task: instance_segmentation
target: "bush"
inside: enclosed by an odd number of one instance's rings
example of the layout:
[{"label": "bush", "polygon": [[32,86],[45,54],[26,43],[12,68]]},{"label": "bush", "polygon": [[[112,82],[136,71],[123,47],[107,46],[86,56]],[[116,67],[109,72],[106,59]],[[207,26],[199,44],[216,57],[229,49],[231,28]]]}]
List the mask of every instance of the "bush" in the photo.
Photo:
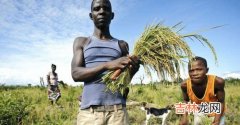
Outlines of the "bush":
[{"label": "bush", "polygon": [[0,104],[0,124],[3,125],[8,125],[17,124],[21,123],[23,118],[29,114],[28,106],[30,106],[31,99],[28,98],[24,95],[19,94],[21,93],[5,93],[0,96],[0,100],[2,100]]}]

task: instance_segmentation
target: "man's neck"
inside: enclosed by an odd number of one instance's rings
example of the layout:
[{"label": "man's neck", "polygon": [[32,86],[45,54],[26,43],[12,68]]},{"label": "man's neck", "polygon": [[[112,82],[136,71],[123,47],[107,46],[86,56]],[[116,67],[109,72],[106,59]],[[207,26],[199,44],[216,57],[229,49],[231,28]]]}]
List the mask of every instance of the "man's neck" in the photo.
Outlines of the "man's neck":
[{"label": "man's neck", "polygon": [[95,28],[94,31],[93,36],[94,36],[102,40],[108,40],[113,38],[110,33],[109,28],[101,29]]}]

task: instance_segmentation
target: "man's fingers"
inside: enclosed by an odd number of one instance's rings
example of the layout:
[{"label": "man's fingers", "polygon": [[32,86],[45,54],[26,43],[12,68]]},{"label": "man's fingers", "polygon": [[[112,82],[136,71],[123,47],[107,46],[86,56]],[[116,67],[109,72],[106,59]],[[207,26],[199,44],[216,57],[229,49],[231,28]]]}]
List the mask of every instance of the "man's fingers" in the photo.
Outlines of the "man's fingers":
[{"label": "man's fingers", "polygon": [[133,66],[131,65],[128,67],[133,68]]},{"label": "man's fingers", "polygon": [[134,56],[131,56],[129,57],[134,64],[139,64],[139,62],[140,62],[138,57],[133,55]]}]

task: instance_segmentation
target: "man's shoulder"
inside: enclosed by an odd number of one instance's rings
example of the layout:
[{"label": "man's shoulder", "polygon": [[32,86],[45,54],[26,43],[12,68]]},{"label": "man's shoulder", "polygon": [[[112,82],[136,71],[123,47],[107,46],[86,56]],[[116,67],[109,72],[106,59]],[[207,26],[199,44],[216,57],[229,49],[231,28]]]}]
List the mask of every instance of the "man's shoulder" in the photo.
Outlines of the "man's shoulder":
[{"label": "man's shoulder", "polygon": [[90,38],[88,37],[76,37],[74,41],[74,47],[82,47],[87,44],[90,40]]},{"label": "man's shoulder", "polygon": [[128,54],[129,54],[129,47],[127,42],[123,40],[117,40],[119,41],[119,45],[122,52],[122,55],[125,56]]},{"label": "man's shoulder", "polygon": [[128,43],[124,40],[118,40],[120,45],[122,45],[120,44],[128,46]]},{"label": "man's shoulder", "polygon": [[51,72],[50,70],[47,74],[47,76],[50,76]]}]

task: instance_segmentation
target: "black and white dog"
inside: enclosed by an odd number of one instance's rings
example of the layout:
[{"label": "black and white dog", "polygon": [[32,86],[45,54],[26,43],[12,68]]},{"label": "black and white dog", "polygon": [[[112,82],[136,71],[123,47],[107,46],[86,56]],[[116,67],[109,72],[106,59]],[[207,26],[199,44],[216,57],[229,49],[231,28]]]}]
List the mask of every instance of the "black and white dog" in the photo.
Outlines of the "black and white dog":
[{"label": "black and white dog", "polygon": [[172,107],[173,108],[172,104],[171,106],[167,106],[166,108],[160,108],[160,109],[152,107],[147,107],[146,104],[148,103],[144,102],[143,101],[141,108],[142,111],[143,109],[146,113],[146,125],[148,125],[149,120],[153,115],[153,117],[162,118],[162,125],[166,125],[166,120],[171,111]]}]

